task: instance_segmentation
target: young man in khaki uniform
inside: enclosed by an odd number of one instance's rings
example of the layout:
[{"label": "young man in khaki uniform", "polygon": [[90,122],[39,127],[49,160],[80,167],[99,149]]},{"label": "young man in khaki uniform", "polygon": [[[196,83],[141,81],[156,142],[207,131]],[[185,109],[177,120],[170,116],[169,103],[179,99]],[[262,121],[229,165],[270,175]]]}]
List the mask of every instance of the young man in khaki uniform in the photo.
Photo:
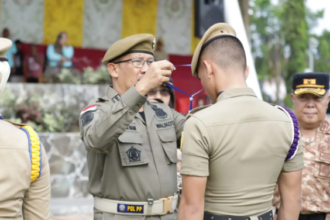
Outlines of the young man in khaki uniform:
[{"label": "young man in khaki uniform", "polygon": [[178,202],[176,169],[177,157],[177,142],[180,138],[185,117],[163,103],[146,102],[148,92],[169,81],[172,71],[176,68],[167,60],[155,62],[153,54],[155,42],[154,36],[147,34],[138,34],[119,40],[110,47],[103,58],[103,62],[107,64],[108,71],[112,79],[113,88],[109,87],[107,94],[103,97],[90,101],[89,106],[82,111],[80,120],[81,136],[88,152],[87,157],[89,172],[90,193],[94,196],[94,219],[98,220],[121,219],[176,219],[177,214],[176,207]]},{"label": "young man in khaki uniform", "polygon": [[179,210],[179,220],[191,220],[204,219],[208,220],[231,219],[253,219],[272,220],[272,198],[277,179],[279,182],[284,206],[280,208],[280,219],[297,219],[300,207],[300,195],[301,173],[303,165],[302,149],[298,146],[299,132],[293,113],[282,107],[275,107],[257,98],[252,89],[247,87],[246,82],[248,71],[246,64],[246,58],[243,46],[237,37],[233,28],[227,24],[220,23],[212,26],[208,29],[195,50],[192,61],[192,71],[194,76],[199,78],[204,89],[214,104],[208,107],[195,110],[187,117],[183,133],[182,160],[181,174],[183,178],[182,193]]},{"label": "young man in khaki uniform", "polygon": [[[44,148],[40,142],[37,134],[33,129],[28,126],[7,121],[0,115],[0,165],[1,169],[0,176],[0,219],[17,220],[21,220],[23,215],[24,220],[50,220],[50,174],[47,156]],[[12,43],[9,39],[0,38],[0,95],[4,88],[10,73],[10,68],[4,53],[11,47]]]},{"label": "young man in khaki uniform", "polygon": [[[305,166],[302,172],[302,207],[300,213],[299,220],[330,220],[330,119],[326,117],[327,107],[330,99],[329,92],[329,73],[298,73],[293,76],[293,93],[290,95],[293,102],[294,111],[298,119],[301,135],[301,141],[304,154],[304,162]],[[273,202],[276,207],[280,208],[280,196],[278,190],[276,189]]]}]

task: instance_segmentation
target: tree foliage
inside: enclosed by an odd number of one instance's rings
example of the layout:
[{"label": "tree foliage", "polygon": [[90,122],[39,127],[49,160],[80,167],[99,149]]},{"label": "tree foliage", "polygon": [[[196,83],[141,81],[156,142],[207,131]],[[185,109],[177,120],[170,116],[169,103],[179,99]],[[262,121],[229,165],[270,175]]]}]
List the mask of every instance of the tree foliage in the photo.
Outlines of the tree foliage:
[{"label": "tree foliage", "polygon": [[[309,38],[312,36],[311,31],[317,24],[318,19],[323,17],[323,10],[313,12],[305,6],[306,0],[278,0],[276,4],[269,0],[251,0],[250,3],[250,34],[252,52],[254,57],[258,78],[261,80],[272,78],[279,75],[283,76],[286,82],[287,88],[291,88],[292,77],[293,73],[302,72],[308,67],[308,46]],[[330,32],[326,32],[321,36],[318,54],[318,60],[314,63],[315,70],[323,71],[329,68],[330,58],[329,44],[330,40]],[[275,68],[277,62],[280,62],[280,70]],[[289,93],[292,89],[287,89]]]},{"label": "tree foliage", "polygon": [[304,71],[307,66],[307,57],[308,37],[306,17],[305,6],[304,0],[288,0],[283,3],[283,15],[282,30],[284,34],[284,38],[285,44],[289,46],[290,50],[290,54],[287,65],[285,77],[287,86],[287,88],[290,88],[292,84],[292,78],[293,74]]},{"label": "tree foliage", "polygon": [[319,42],[318,51],[318,55],[314,65],[314,70],[318,72],[324,72],[329,73],[330,71],[330,44],[329,46],[330,38],[330,32],[328,31],[324,31],[322,35],[318,37]]}]

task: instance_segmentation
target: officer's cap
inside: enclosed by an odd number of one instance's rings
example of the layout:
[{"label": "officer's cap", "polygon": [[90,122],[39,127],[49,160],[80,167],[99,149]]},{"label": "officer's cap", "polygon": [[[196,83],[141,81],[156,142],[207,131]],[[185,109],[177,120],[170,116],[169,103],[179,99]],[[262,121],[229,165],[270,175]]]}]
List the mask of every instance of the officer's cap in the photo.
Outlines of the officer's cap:
[{"label": "officer's cap", "polygon": [[297,96],[308,93],[313,94],[319,97],[320,97],[324,96],[329,88],[329,74],[325,73],[313,72],[311,73],[300,73],[294,74],[293,79],[293,84],[292,86],[293,90],[293,94]]},{"label": "officer's cap", "polygon": [[153,55],[154,50],[156,41],[154,36],[150,34],[136,34],[138,35],[133,35],[119,40],[110,46],[110,47],[107,51],[102,61],[103,63],[107,63],[127,54],[135,52],[138,53],[147,53]]},{"label": "officer's cap", "polygon": [[229,25],[225,23],[219,23],[212,25],[205,33],[201,40],[197,46],[194,52],[191,65],[192,71],[193,76],[197,76],[197,70],[199,58],[204,48],[210,43],[214,40],[223,37],[233,37],[237,39],[236,36],[236,31]]},{"label": "officer's cap", "polygon": [[12,41],[6,38],[0,38],[0,57],[2,58],[6,58],[6,52],[10,49],[12,45]]}]

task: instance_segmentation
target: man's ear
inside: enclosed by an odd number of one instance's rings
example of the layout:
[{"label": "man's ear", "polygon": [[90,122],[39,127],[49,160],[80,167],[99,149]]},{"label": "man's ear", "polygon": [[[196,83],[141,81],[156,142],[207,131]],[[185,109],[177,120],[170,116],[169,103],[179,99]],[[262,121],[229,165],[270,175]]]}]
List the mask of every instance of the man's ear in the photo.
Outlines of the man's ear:
[{"label": "man's ear", "polygon": [[111,76],[111,77],[116,78],[118,78],[118,71],[117,66],[113,63],[108,63],[107,67],[108,71]]},{"label": "man's ear", "polygon": [[211,63],[207,62],[209,61],[203,60],[203,64],[206,69],[207,75],[208,78],[212,78],[214,73],[213,74],[213,69]]},{"label": "man's ear", "polygon": [[292,103],[294,103],[294,99],[295,97],[291,92],[290,97],[292,101]]},{"label": "man's ear", "polygon": [[249,66],[247,64],[245,72],[245,79],[247,79],[249,75]]},{"label": "man's ear", "polygon": [[327,105],[329,105],[330,99],[330,95],[328,90],[326,93],[326,96],[328,96],[327,99]]}]

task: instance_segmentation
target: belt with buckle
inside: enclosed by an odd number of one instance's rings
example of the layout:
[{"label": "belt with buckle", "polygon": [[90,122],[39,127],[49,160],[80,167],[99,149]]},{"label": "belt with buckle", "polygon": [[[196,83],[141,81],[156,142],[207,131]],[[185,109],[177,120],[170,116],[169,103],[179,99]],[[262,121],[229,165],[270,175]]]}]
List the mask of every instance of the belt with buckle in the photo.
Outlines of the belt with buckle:
[{"label": "belt with buckle", "polygon": [[206,212],[204,212],[204,220],[273,220],[273,212],[272,210],[262,215],[258,216],[238,216],[220,215],[214,214]]},{"label": "belt with buckle", "polygon": [[94,206],[97,210],[108,213],[128,215],[139,215],[146,216],[165,215],[173,212],[177,209],[178,195],[176,194],[166,198],[162,198],[158,200],[149,200],[146,202],[141,202],[121,201],[106,199],[104,198],[94,197]]}]

